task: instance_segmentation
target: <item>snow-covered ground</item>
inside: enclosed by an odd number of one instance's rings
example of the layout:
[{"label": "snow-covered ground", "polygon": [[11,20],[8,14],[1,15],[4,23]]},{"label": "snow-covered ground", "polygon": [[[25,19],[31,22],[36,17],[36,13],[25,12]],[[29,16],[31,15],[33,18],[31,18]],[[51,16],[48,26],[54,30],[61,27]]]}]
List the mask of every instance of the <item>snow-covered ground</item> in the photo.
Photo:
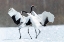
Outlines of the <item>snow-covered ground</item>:
[{"label": "snow-covered ground", "polygon": [[29,27],[29,32],[31,36],[33,39],[30,39],[30,37],[28,33],[28,27],[21,28],[21,36],[22,36],[20,40],[19,38],[20,34],[19,36],[19,30],[18,29],[20,28],[16,27],[0,27],[0,42],[64,42],[64,25],[52,25],[50,26],[42,27],[38,28],[42,31],[41,32],[37,39],[35,39],[36,36],[34,27]]}]

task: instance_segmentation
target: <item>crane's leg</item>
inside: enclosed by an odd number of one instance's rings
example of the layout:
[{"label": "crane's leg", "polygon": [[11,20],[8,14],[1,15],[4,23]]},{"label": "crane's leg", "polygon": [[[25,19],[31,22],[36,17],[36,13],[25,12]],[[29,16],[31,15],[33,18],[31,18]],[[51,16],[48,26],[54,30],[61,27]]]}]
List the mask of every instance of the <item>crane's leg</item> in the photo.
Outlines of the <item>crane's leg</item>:
[{"label": "crane's leg", "polygon": [[36,37],[35,37],[37,40],[37,32],[35,28]]},{"label": "crane's leg", "polygon": [[38,28],[39,32],[37,36],[38,37],[41,32]]},{"label": "crane's leg", "polygon": [[28,28],[28,33],[31,39],[33,38],[30,36],[29,30],[29,26]]},{"label": "crane's leg", "polygon": [[21,38],[21,34],[20,29],[22,28],[19,28],[20,39],[19,37],[20,40]]},{"label": "crane's leg", "polygon": [[36,30],[35,28],[36,38],[37,40],[37,38],[41,32],[38,28],[39,32],[38,35]]}]

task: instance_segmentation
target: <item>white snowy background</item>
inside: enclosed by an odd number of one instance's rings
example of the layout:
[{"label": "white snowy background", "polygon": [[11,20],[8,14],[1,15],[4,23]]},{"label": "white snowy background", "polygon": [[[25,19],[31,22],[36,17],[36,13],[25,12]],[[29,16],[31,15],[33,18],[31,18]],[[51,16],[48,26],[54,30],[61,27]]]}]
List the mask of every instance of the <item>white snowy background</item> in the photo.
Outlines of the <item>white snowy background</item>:
[{"label": "white snowy background", "polygon": [[28,27],[21,28],[21,34],[22,38],[20,40],[19,37],[19,30],[18,29],[20,28],[16,27],[0,27],[0,42],[64,42],[64,25],[49,25],[51,26],[42,27],[44,26],[40,27],[41,32],[37,39],[35,39],[36,34],[35,33],[34,27],[29,27],[29,32],[33,39],[30,39],[30,36],[28,34]]}]

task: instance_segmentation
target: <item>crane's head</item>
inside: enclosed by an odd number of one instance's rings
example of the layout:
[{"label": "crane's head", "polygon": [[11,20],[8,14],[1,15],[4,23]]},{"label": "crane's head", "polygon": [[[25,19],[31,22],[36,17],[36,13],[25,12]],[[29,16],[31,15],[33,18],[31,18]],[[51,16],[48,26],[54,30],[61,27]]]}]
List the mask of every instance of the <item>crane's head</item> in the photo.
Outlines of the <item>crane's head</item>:
[{"label": "crane's head", "polygon": [[31,4],[32,9],[34,6],[36,8],[38,6],[32,5]]},{"label": "crane's head", "polygon": [[31,5],[30,14],[32,12],[34,7],[36,8],[36,6],[35,5]]},{"label": "crane's head", "polygon": [[34,7],[34,5],[31,5],[31,7]]}]

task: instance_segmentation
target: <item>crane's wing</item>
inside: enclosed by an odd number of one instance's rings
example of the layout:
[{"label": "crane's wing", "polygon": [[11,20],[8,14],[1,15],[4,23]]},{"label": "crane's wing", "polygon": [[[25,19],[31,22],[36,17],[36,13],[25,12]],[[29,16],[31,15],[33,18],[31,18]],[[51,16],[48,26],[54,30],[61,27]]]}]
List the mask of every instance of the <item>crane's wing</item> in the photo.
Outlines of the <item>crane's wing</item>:
[{"label": "crane's wing", "polygon": [[24,21],[24,17],[26,16],[22,16],[20,12],[17,12],[14,8],[10,8],[8,12],[8,13],[13,20],[15,24],[16,22],[17,25]]},{"label": "crane's wing", "polygon": [[54,18],[55,18],[53,14],[49,12],[45,11],[41,14],[38,14],[38,16],[42,19],[41,24],[42,22],[42,25],[49,23],[47,22],[52,22],[53,23],[54,22]]},{"label": "crane's wing", "polygon": [[34,11],[33,11],[30,13],[34,16],[37,16],[37,13]]},{"label": "crane's wing", "polygon": [[36,12],[32,11],[31,14],[36,17],[37,17],[39,22],[43,21],[42,20],[38,15]]},{"label": "crane's wing", "polygon": [[[40,21],[39,21],[37,16],[35,16],[30,13],[31,14],[27,14],[31,17],[29,17],[32,24],[32,26],[36,27],[37,28],[43,25],[40,24]],[[35,15],[36,15],[36,14],[35,13]]]}]

